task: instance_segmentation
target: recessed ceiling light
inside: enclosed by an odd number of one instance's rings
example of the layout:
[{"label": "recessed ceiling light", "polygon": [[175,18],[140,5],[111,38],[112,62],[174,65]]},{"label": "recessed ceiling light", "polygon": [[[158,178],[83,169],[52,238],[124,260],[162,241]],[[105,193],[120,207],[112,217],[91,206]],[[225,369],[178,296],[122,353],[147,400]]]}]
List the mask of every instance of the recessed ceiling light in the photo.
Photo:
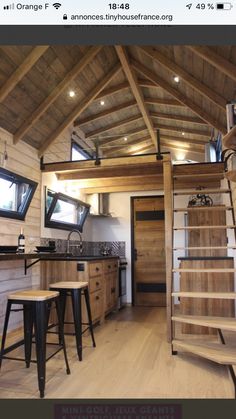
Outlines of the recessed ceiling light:
[{"label": "recessed ceiling light", "polygon": [[185,134],[185,132],[182,132],[183,137]]},{"label": "recessed ceiling light", "polygon": [[100,102],[101,107],[102,105],[103,107],[105,103],[102,99]]},{"label": "recessed ceiling light", "polygon": [[124,141],[127,141],[127,137],[124,137]]},{"label": "recessed ceiling light", "polygon": [[70,97],[74,97],[75,96],[75,92],[71,90],[70,92],[69,90],[69,95]]},{"label": "recessed ceiling light", "polygon": [[179,76],[174,76],[174,80],[177,84],[178,82],[179,84],[180,80]]}]

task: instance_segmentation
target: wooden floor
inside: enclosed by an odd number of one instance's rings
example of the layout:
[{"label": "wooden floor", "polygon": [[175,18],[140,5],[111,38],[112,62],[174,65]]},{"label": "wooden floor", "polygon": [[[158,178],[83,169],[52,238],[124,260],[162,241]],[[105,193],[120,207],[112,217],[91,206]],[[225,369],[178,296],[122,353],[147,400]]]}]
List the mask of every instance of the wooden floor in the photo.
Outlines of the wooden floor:
[{"label": "wooden floor", "polygon": [[[189,354],[171,356],[170,347],[166,340],[165,308],[146,308],[139,307],[123,309],[117,314],[113,314],[106,320],[104,325],[97,327],[95,333],[97,348],[92,348],[89,337],[84,338],[84,358],[82,362],[78,361],[75,352],[74,337],[66,337],[71,371],[71,375],[67,376],[65,372],[62,354],[61,352],[47,363],[46,398],[122,398],[188,398],[234,398],[234,389],[226,368],[208,361]],[[29,369],[25,369],[23,362],[4,360],[0,376],[0,398],[38,398],[36,367],[34,363]]]}]

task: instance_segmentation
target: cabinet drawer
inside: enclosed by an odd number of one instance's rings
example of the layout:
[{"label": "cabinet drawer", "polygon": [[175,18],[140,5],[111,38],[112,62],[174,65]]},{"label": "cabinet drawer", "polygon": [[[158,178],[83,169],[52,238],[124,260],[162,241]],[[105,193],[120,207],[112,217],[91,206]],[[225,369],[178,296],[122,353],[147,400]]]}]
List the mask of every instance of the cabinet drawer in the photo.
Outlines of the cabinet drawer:
[{"label": "cabinet drawer", "polygon": [[102,274],[102,263],[100,262],[93,262],[95,263],[90,263],[89,266],[89,276],[92,277],[97,276]]},{"label": "cabinet drawer", "polygon": [[104,272],[107,273],[111,272],[118,269],[118,262],[115,258],[114,260],[104,261]]},{"label": "cabinet drawer", "polygon": [[90,300],[91,308],[92,320],[93,322],[101,318],[103,311],[103,304],[102,291],[100,290],[98,291],[97,291],[92,294],[90,294]]},{"label": "cabinet drawer", "polygon": [[98,277],[91,278],[89,282],[89,287],[90,293],[92,293],[100,289],[101,289],[102,285],[102,276],[96,276]]}]

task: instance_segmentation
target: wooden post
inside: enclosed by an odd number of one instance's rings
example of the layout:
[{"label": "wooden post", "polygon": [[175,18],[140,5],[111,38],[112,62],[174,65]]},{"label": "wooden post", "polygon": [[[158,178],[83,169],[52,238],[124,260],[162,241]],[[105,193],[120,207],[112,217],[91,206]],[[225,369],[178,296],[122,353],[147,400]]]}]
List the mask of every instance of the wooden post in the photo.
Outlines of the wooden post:
[{"label": "wooden post", "polygon": [[171,323],[172,305],[172,298],[171,294],[172,290],[172,279],[173,257],[172,241],[173,239],[173,188],[172,165],[171,160],[163,162],[163,169],[164,191],[165,215],[165,246],[166,268],[166,294],[167,302],[166,300],[167,308],[167,341],[170,342],[172,341],[172,327]]}]

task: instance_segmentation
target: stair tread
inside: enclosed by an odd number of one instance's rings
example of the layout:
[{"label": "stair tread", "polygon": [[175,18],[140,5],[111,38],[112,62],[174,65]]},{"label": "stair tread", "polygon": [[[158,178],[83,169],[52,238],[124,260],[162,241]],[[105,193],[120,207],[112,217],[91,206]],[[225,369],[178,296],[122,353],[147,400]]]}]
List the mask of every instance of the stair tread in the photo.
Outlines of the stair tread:
[{"label": "stair tread", "polygon": [[234,317],[225,317],[205,316],[187,315],[183,315],[179,314],[181,315],[176,315],[172,316],[172,320],[177,322],[186,323],[190,324],[203,326],[210,327],[232,331],[236,331],[236,318]]},{"label": "stair tread", "polygon": [[180,291],[178,292],[172,292],[172,296],[183,297],[195,298],[199,298],[226,299],[236,299],[236,292],[202,292],[194,291],[196,292],[184,291]]},{"label": "stair tread", "polygon": [[236,272],[236,269],[234,268],[175,268],[171,271],[173,272],[186,273],[184,272],[195,273],[193,272],[200,273],[214,272],[217,273],[230,273]]},{"label": "stair tread", "polygon": [[187,190],[182,191],[174,192],[174,195],[188,195],[205,194],[213,194],[228,193],[232,191],[229,189],[204,189],[200,190],[192,189],[192,190],[185,191]]},{"label": "stair tread", "polygon": [[199,211],[213,210],[211,211],[220,210],[224,211],[227,210],[232,210],[233,208],[233,206],[227,206],[221,205],[223,206],[202,206],[177,208],[174,209],[174,212],[192,211]]},{"label": "stair tread", "polygon": [[236,346],[230,345],[223,345],[220,343],[216,343],[201,341],[186,341],[174,339],[172,342],[175,348],[179,348],[187,350],[187,351],[200,356],[206,358],[210,360],[224,365],[227,364],[227,365],[236,364]]},{"label": "stair tread", "polygon": [[229,229],[236,228],[236,225],[204,225],[202,226],[190,226],[180,227],[176,227],[172,228],[176,231],[177,230],[195,230],[218,229],[224,229],[231,228]]},{"label": "stair tread", "polygon": [[[213,177],[224,176],[225,172],[223,171],[219,171],[221,172],[207,173],[201,173],[197,174],[197,177],[204,177],[202,178],[209,177],[207,178]],[[174,179],[181,178],[194,178],[196,181],[196,172],[195,174],[191,174],[187,173],[189,174],[174,174]]]},{"label": "stair tread", "polygon": [[176,247],[172,249],[175,250],[202,250],[219,249],[236,249],[236,246],[207,246],[203,247],[205,246],[201,246],[199,247]]}]

